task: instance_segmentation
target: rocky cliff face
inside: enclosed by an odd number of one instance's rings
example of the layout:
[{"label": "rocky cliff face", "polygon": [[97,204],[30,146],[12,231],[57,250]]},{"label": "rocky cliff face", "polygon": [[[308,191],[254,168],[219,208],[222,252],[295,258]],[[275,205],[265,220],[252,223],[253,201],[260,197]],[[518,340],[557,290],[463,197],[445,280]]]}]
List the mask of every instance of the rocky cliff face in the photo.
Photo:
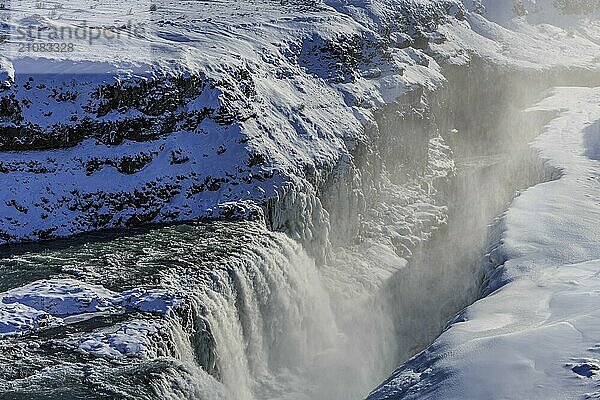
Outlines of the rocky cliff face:
[{"label": "rocky cliff face", "polygon": [[[224,3],[210,12],[228,14],[227,28],[214,27],[206,33],[207,21],[194,21],[166,5],[158,5],[144,27],[144,36],[131,46],[134,55],[115,63],[97,54],[108,47],[94,42],[66,58],[50,53],[35,58],[19,55],[3,60],[4,82],[0,95],[0,169],[6,185],[0,203],[0,235],[3,242],[44,239],[97,229],[204,218],[259,218],[266,213],[268,224],[309,242],[327,233],[327,223],[319,199],[331,187],[360,179],[355,161],[356,154],[373,152],[373,138],[380,135],[374,112],[409,92],[421,93],[421,86],[436,87],[443,81],[429,45],[446,40],[438,31],[439,25],[464,21],[464,8],[454,1],[386,4],[386,11],[339,4],[287,3],[276,6],[276,16],[269,15],[270,4],[260,4],[247,24],[237,20]],[[56,21],[39,14],[29,19],[28,11],[8,2],[3,11],[17,29],[30,23],[37,29],[54,29]],[[350,183],[348,201],[353,202],[352,211],[361,211],[355,188]],[[140,50],[146,44],[168,49],[151,56]],[[415,95],[407,110],[419,108],[420,96]],[[375,188],[376,175],[360,186]],[[422,138],[420,152],[427,152],[428,138]],[[166,58],[178,52],[174,63]],[[209,41],[221,45],[205,47]],[[106,18],[99,10],[96,19]]]},{"label": "rocky cliff face", "polygon": [[[7,58],[2,60],[3,84],[0,94],[0,169],[5,187],[0,200],[0,241],[5,242],[44,239],[97,229],[204,218],[260,218],[265,214],[268,225],[310,243],[328,234],[328,216],[321,210],[331,188],[346,191],[347,213],[354,221],[364,208],[364,196],[377,189],[381,167],[365,172],[363,163],[377,164],[376,158],[399,157],[425,160],[408,153],[425,155],[434,133],[411,128],[409,121],[399,130],[392,124],[428,117],[422,113],[422,90],[435,90],[445,82],[438,64],[466,64],[474,52],[497,63],[528,65],[529,49],[540,43],[551,46],[543,35],[523,44],[504,31],[494,33],[480,5],[449,0],[364,3],[324,2],[263,3],[236,5],[225,2],[200,10],[181,10],[167,3],[147,7],[136,3],[127,14],[138,21],[134,35],[130,25],[117,25],[114,16],[100,10],[85,10],[77,4],[63,11],[67,16],[81,13],[98,23],[92,29],[110,30],[129,50],[125,51],[103,36],[101,41],[77,42],[72,54],[14,52],[28,38],[16,37],[5,43]],[[34,15],[23,5],[5,3],[2,12],[9,28],[53,32],[61,22],[44,9]],[[574,49],[597,43],[582,34],[569,37]],[[399,118],[376,117],[400,99]],[[593,61],[594,48],[588,48],[577,61],[582,68]],[[345,238],[357,234],[357,222],[348,222]],[[568,64],[565,57],[548,60],[548,64]],[[503,40],[517,43],[507,52]],[[381,118],[392,121],[383,128]]]},{"label": "rocky cliff face", "polygon": [[[53,238],[92,230],[199,219],[256,219],[298,241],[319,261],[318,268],[295,241],[256,224],[225,224],[189,229],[185,226],[166,227],[136,239],[124,237],[116,249],[128,256],[107,266],[98,260],[116,251],[110,246],[82,250],[83,265],[54,269],[106,286],[106,270],[128,285],[148,285],[146,271],[167,272],[163,284],[194,296],[188,317],[178,321],[185,352],[195,354],[189,364],[203,366],[201,384],[208,373],[250,394],[247,360],[240,360],[254,334],[271,323],[267,336],[256,334],[255,349],[289,336],[302,326],[299,343],[323,336],[302,321],[316,309],[327,310],[315,326],[330,328],[333,310],[355,332],[356,302],[374,297],[449,217],[445,187],[455,172],[455,159],[475,164],[487,161],[468,159],[469,153],[487,155],[486,147],[499,145],[511,156],[510,135],[499,127],[504,119],[519,125],[518,108],[548,85],[597,82],[600,27],[593,19],[583,22],[555,1],[381,0],[373,2],[327,0],[323,2],[303,1],[211,2],[143,3],[135,2],[108,10],[77,1],[57,11],[24,7],[22,3],[4,2],[0,12],[8,32],[30,29],[35,38],[14,36],[2,42],[0,113],[0,243]],[[463,304],[426,304],[419,316],[417,291],[422,287],[400,277],[388,291],[407,295],[391,309],[369,303],[361,312],[361,325],[377,334],[353,337],[341,350],[360,348],[355,359],[378,367],[368,370],[378,379],[394,366],[401,354],[412,354],[439,332],[437,324]],[[36,37],[64,26],[100,35],[97,39],[78,41],[70,54],[35,52]],[[123,278],[117,275],[137,259],[148,241],[155,241],[154,258],[167,259],[178,234],[189,257],[171,269],[153,258]],[[434,359],[426,354],[400,370],[401,379],[388,382],[394,395],[408,388],[429,384],[425,372]],[[264,280],[271,280],[274,288],[296,286],[275,299],[265,295]],[[112,339],[86,336],[81,352],[93,355],[95,343]],[[322,283],[337,302],[304,303],[318,298]],[[266,350],[277,360],[283,348],[294,349],[294,340]],[[237,332],[216,345],[216,335],[225,335],[230,321]],[[421,316],[432,310],[441,315],[429,326]],[[190,265],[200,258],[208,263],[198,275]],[[246,304],[256,304],[256,319],[247,318]],[[239,253],[220,245],[226,233],[227,245],[243,245]],[[245,301],[236,298],[247,287],[253,288]],[[412,309],[412,317],[402,321],[407,314],[397,304]],[[164,388],[173,391],[173,380],[165,379]],[[431,282],[441,280],[429,267]],[[130,288],[115,287],[111,297]],[[198,236],[212,239],[196,246]],[[46,283],[52,295],[56,281]],[[94,24],[77,25],[83,18]],[[90,251],[101,257],[88,260]],[[465,232],[449,230],[456,237]]]}]

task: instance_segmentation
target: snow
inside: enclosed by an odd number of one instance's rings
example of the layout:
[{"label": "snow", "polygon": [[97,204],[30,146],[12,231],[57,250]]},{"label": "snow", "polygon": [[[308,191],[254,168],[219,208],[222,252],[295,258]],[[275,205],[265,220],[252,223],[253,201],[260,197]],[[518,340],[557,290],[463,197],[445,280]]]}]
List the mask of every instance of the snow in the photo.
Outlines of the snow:
[{"label": "snow", "polygon": [[60,320],[47,313],[25,305],[17,303],[11,304],[3,304],[0,308],[0,336],[21,332],[31,331],[39,329],[49,325],[57,324]]},{"label": "snow", "polygon": [[[453,0],[350,2],[219,2],[157,2],[135,1],[121,3],[111,0],[89,6],[88,2],[44,3],[29,1],[5,2],[2,18],[7,38],[0,61],[0,80],[8,82],[0,97],[22,105],[18,115],[0,117],[2,129],[32,129],[31,133],[0,143],[4,149],[21,150],[1,154],[4,188],[0,200],[0,243],[66,236],[95,229],[228,216],[257,218],[270,202],[280,202],[300,188],[313,194],[332,176],[352,173],[352,153],[360,143],[368,142],[365,129],[374,126],[373,112],[422,87],[433,91],[443,85],[442,63],[466,63],[474,55],[501,64],[537,69],[560,67],[597,69],[600,44],[595,23],[572,18],[553,18],[559,13],[548,3],[542,12],[532,12],[525,18],[514,18],[511,1],[490,1],[483,16],[475,12],[474,2]],[[111,102],[97,98],[98,89],[111,84],[124,90],[159,81],[168,95],[183,95],[182,102],[158,115],[152,108],[124,103],[106,113],[98,111]],[[72,52],[18,52],[20,45],[60,40],[49,36],[63,31],[63,41],[76,45]],[[188,96],[175,83],[178,78],[196,77],[204,85],[200,92]],[[296,211],[280,210],[277,221],[268,221],[275,230],[295,224]],[[125,156],[150,160],[138,170],[125,173],[114,166],[122,163]],[[173,97],[162,97],[161,90],[145,89],[152,104],[168,104]],[[84,138],[68,137],[68,132],[90,122],[99,124],[85,130]],[[327,226],[302,209],[303,226]],[[315,231],[289,231],[292,236],[308,241]],[[142,137],[115,139],[115,132],[131,132],[131,128]],[[423,36],[426,48],[407,46]],[[168,127],[174,114],[180,123]],[[139,120],[151,127],[138,128]],[[176,164],[170,154],[180,154]],[[22,196],[23,184],[30,189]]]},{"label": "snow", "polygon": [[[220,194],[226,200],[244,200],[243,195],[222,194],[206,190],[201,195],[192,195],[193,186],[203,184],[206,176],[219,176],[227,167],[226,158],[235,157],[236,151],[230,147],[229,155],[220,158],[206,136],[184,132],[160,139],[142,143],[127,141],[117,146],[102,145],[90,139],[71,149],[38,151],[33,153],[15,152],[0,153],[0,163],[13,171],[5,177],[6,190],[0,193],[0,203],[5,206],[5,211],[1,218],[4,222],[5,232],[23,238],[35,238],[33,229],[52,229],[57,236],[66,236],[75,229],[82,230],[102,214],[114,221],[131,219],[131,214],[127,210],[117,211],[119,200],[153,182],[156,188],[171,188],[173,202],[159,209],[163,216],[175,212],[190,220],[206,214],[211,207],[216,207],[216,199]],[[145,155],[150,161],[132,178],[131,174],[119,173],[113,164],[115,153],[120,160]],[[94,194],[95,199],[90,205],[94,215],[90,215],[90,208],[82,209],[80,200],[72,193],[83,193]],[[145,207],[145,212],[151,212],[157,204],[151,200]],[[180,164],[172,163],[173,154],[186,161]],[[84,166],[95,164],[100,166],[92,173]],[[199,164],[204,165],[201,177],[196,172]],[[165,165],[169,165],[170,174],[165,177]],[[256,189],[249,193],[254,196],[260,196]],[[28,188],[28,192],[21,191],[24,186]],[[190,177],[182,182],[181,176]],[[44,172],[36,172],[36,166]],[[55,185],[58,180],[61,184]]]},{"label": "snow", "polygon": [[[445,219],[446,208],[436,202],[432,182],[445,177],[455,168],[441,136],[425,139],[430,158],[426,172],[402,186],[383,180],[383,193],[405,202],[386,209],[365,211],[365,185],[352,154],[379,134],[374,113],[423,89],[434,91],[444,86],[443,67],[449,64],[467,65],[474,57],[518,70],[599,70],[600,28],[595,11],[584,17],[560,14],[550,1],[524,1],[525,15],[516,16],[513,1],[423,0],[236,2],[163,1],[153,11],[149,2],[134,0],[124,4],[110,0],[94,5],[78,0],[46,9],[28,1],[7,1],[1,16],[11,34],[23,26],[45,35],[62,28],[88,33],[70,52],[20,53],[18,49],[38,41],[12,35],[2,46],[0,62],[1,137],[0,243],[55,238],[97,229],[206,218],[265,218],[273,230],[283,230],[316,255],[339,230],[352,240],[357,224],[340,217],[370,212],[376,230],[366,243],[336,257],[351,266],[343,273],[323,271],[347,297],[361,299],[365,292],[346,290],[359,280],[367,292],[378,288]],[[590,89],[563,89],[539,108],[556,110],[570,107],[558,121],[565,121],[537,144],[564,175],[559,181],[534,187],[517,199],[503,220],[503,239],[490,256],[503,265],[490,278],[490,289],[500,290],[469,308],[431,348],[401,368],[372,398],[401,396],[450,398],[535,397],[526,390],[541,384],[545,395],[592,390],[587,384],[595,377],[598,343],[577,331],[594,332],[594,261],[597,250],[596,174],[587,173],[598,160],[597,93]],[[135,290],[119,293],[73,280],[56,279],[37,282],[0,294],[0,335],[16,335],[62,325],[104,313],[143,312],[165,315],[178,306],[176,296],[160,290]],[[132,321],[111,329],[95,331],[74,344],[79,352],[110,358],[145,355],[158,327]],[[356,262],[366,250],[382,260],[376,271]],[[327,185],[341,195],[332,202],[339,210],[325,209],[321,201]],[[232,361],[244,344],[236,335],[235,346],[225,346]],[[392,251],[380,238],[396,239],[401,255]],[[125,99],[99,96],[114,87]],[[67,135],[91,121],[82,137]],[[190,94],[181,80],[189,79],[198,91]],[[244,380],[243,373],[234,373],[230,381]],[[32,134],[9,135],[18,129]],[[134,96],[138,104],[130,104],[127,96]],[[223,325],[233,322],[223,316]]]},{"label": "snow", "polygon": [[160,325],[156,322],[144,320],[132,320],[118,327],[102,331],[95,331],[80,338],[77,348],[78,352],[111,359],[126,357],[141,357],[148,356],[153,346],[152,341],[160,340]]},{"label": "snow", "polygon": [[17,303],[36,310],[43,311],[54,316],[66,316],[81,313],[87,313],[104,311],[109,310],[112,304],[111,300],[112,292],[100,287],[92,287],[76,281],[38,281],[21,288],[14,289],[10,291],[3,293],[2,300],[2,304],[8,304]]},{"label": "snow", "polygon": [[600,88],[558,88],[558,89],[528,112],[559,112],[543,133],[533,144],[547,161],[548,166],[562,171],[560,179],[530,188],[515,199],[502,219],[503,232],[499,243],[489,257],[497,267],[489,271],[487,286],[488,295],[467,308],[431,346],[399,368],[385,383],[371,394],[369,399],[462,399],[509,398],[513,399],[594,398],[600,395],[597,384],[599,360],[600,313],[598,309],[600,289],[600,230],[597,223],[600,219],[599,187],[600,177],[600,163],[593,155],[598,142],[600,114]]},{"label": "snow", "polygon": [[[63,325],[76,322],[106,313],[141,312],[162,315],[168,315],[180,305],[181,301],[174,295],[159,289],[146,290],[138,288],[118,293],[99,286],[72,279],[50,279],[36,281],[25,286],[9,290],[0,294],[0,336],[20,334]],[[111,343],[123,339],[123,335],[135,336],[131,331],[136,332],[142,330],[137,328],[129,330],[122,328],[126,331],[120,335],[108,337]],[[89,340],[85,340],[88,346],[84,348],[89,349]],[[99,341],[98,337],[94,335],[94,340]]]}]

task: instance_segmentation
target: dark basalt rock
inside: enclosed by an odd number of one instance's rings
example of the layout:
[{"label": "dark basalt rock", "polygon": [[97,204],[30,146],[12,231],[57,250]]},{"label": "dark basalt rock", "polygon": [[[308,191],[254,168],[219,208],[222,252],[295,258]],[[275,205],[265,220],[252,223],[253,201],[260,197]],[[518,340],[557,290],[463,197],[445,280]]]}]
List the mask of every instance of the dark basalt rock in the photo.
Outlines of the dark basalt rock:
[{"label": "dark basalt rock", "polygon": [[[49,91],[44,84],[35,85],[35,77],[28,77],[23,87],[28,92],[35,88],[41,91],[47,91],[46,96],[54,101],[74,104],[78,101],[82,102],[80,109],[66,120],[44,127],[26,119],[27,110],[33,103],[26,97],[20,102],[17,93],[20,85],[16,82],[0,95],[0,151],[44,150],[72,147],[91,137],[109,145],[119,144],[126,140],[142,142],[152,140],[180,129],[195,131],[207,117],[222,125],[229,125],[236,121],[244,121],[257,115],[252,106],[256,96],[254,83],[248,71],[241,67],[232,70],[231,80],[212,81],[199,74],[183,74],[169,77],[159,76],[151,78],[140,77],[108,84],[102,84],[91,91],[89,98],[82,98],[75,83],[65,86],[64,91],[53,88]],[[220,105],[216,110],[208,107],[200,109],[188,109],[187,105],[207,90],[220,90]],[[133,112],[134,115],[117,118],[113,117]],[[45,116],[50,117],[51,113],[46,112]]]}]

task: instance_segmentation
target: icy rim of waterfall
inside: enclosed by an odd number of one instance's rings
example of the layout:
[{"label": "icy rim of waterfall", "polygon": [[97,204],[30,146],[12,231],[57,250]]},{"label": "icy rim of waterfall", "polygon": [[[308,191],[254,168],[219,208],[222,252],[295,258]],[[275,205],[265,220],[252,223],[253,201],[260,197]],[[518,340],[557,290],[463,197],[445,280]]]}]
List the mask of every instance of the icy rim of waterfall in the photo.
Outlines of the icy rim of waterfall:
[{"label": "icy rim of waterfall", "polygon": [[528,112],[559,112],[558,116],[550,122],[545,131],[534,143],[549,166],[561,171],[560,179],[532,187],[516,198],[501,219],[501,235],[489,255],[490,269],[486,289],[488,295],[467,308],[452,321],[446,331],[428,348],[407,362],[369,396],[369,400],[400,399],[476,399],[502,398],[519,399],[598,398],[600,373],[600,313],[598,306],[600,299],[600,230],[597,225],[600,218],[600,88],[563,87],[556,90]]},{"label": "icy rim of waterfall", "polygon": [[75,279],[51,279],[34,282],[25,286],[7,291],[0,294],[0,338],[63,325],[84,319],[90,319],[102,313],[111,313],[142,312],[166,315],[181,305],[175,294],[156,289],[152,290],[134,289],[118,293],[113,292],[97,285],[91,285]]}]

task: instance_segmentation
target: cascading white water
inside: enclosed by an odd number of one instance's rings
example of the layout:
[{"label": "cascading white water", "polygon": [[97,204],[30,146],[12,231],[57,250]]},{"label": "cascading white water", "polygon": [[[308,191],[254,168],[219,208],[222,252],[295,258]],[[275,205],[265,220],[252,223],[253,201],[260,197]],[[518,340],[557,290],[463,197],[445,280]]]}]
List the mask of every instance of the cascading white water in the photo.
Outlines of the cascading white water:
[{"label": "cascading white water", "polygon": [[338,333],[328,296],[323,287],[314,261],[302,250],[300,245],[282,234],[270,234],[241,259],[237,259],[225,269],[217,271],[212,277],[218,283],[216,288],[208,287],[194,297],[203,304],[214,340],[220,377],[235,399],[276,398],[287,392],[299,389],[285,386],[290,377],[310,370],[320,355],[336,344]]},{"label": "cascading white water", "polygon": [[178,359],[176,364],[165,369],[158,375],[158,379],[151,381],[151,385],[154,391],[161,399],[168,400],[179,400],[184,398],[226,400],[230,399],[230,392],[219,382],[211,376],[198,365],[195,359],[195,354],[189,339],[189,333],[184,330],[177,320],[170,320],[169,339],[174,349]]},{"label": "cascading white water", "polygon": [[[256,235],[241,257],[229,260],[227,265],[210,272],[210,281],[200,286],[193,295],[197,317],[206,318],[212,335],[218,376],[231,393],[231,398],[244,400],[358,398],[364,395],[396,365],[399,343],[395,336],[394,315],[386,304],[387,298],[379,293],[386,282],[400,269],[406,266],[406,260],[396,254],[392,242],[384,242],[377,248],[372,247],[382,237],[374,234],[364,246],[335,248],[333,259],[326,265],[316,265],[299,244],[282,233],[272,233],[254,223],[250,229]],[[431,165],[427,176],[416,177],[414,183],[386,195],[387,207],[408,214],[420,209],[419,231],[428,236],[443,219],[444,207],[434,206],[432,183],[444,177],[453,164],[449,162],[442,168]],[[435,152],[435,164],[449,159],[449,154],[439,152],[441,137],[430,141],[431,151]],[[391,229],[407,229],[408,222],[400,215]],[[383,226],[383,221],[373,221],[375,231]]]},{"label": "cascading white water", "polygon": [[[463,131],[448,134],[459,149],[459,177],[452,178],[455,157],[440,135],[425,140],[428,151],[426,159],[414,172],[402,170],[402,179],[383,167],[379,198],[371,202],[372,209],[366,211],[358,241],[333,248],[333,258],[318,266],[293,242],[280,234],[270,234],[272,244],[261,243],[221,281],[230,281],[227,291],[216,294],[221,300],[210,305],[211,330],[214,334],[221,380],[235,393],[235,399],[307,399],[318,400],[334,398],[358,399],[364,396],[402,360],[418,351],[441,331],[446,320],[475,298],[482,278],[477,269],[477,260],[484,250],[487,226],[518,190],[547,179],[541,162],[527,146],[527,141],[544,122],[534,119],[527,124],[513,107],[504,112],[511,118],[495,127],[486,112],[461,118]],[[331,231],[346,221],[332,221]],[[336,210],[335,215],[347,215],[349,210]],[[455,122],[449,118],[447,129]],[[482,93],[492,89],[484,85]]]},{"label": "cascading white water", "polygon": [[[326,399],[332,396],[364,394],[385,372],[381,365],[391,368],[394,358],[389,338],[392,333],[392,319],[370,299],[357,299],[345,304],[347,315],[338,315],[332,307],[330,295],[324,287],[322,277],[313,259],[306,254],[298,243],[279,233],[265,233],[266,238],[255,244],[249,253],[211,275],[212,283],[194,294],[194,301],[200,303],[213,335],[219,378],[227,388],[232,399],[248,400],[257,399]],[[338,321],[344,323],[343,328],[338,327]]]}]

